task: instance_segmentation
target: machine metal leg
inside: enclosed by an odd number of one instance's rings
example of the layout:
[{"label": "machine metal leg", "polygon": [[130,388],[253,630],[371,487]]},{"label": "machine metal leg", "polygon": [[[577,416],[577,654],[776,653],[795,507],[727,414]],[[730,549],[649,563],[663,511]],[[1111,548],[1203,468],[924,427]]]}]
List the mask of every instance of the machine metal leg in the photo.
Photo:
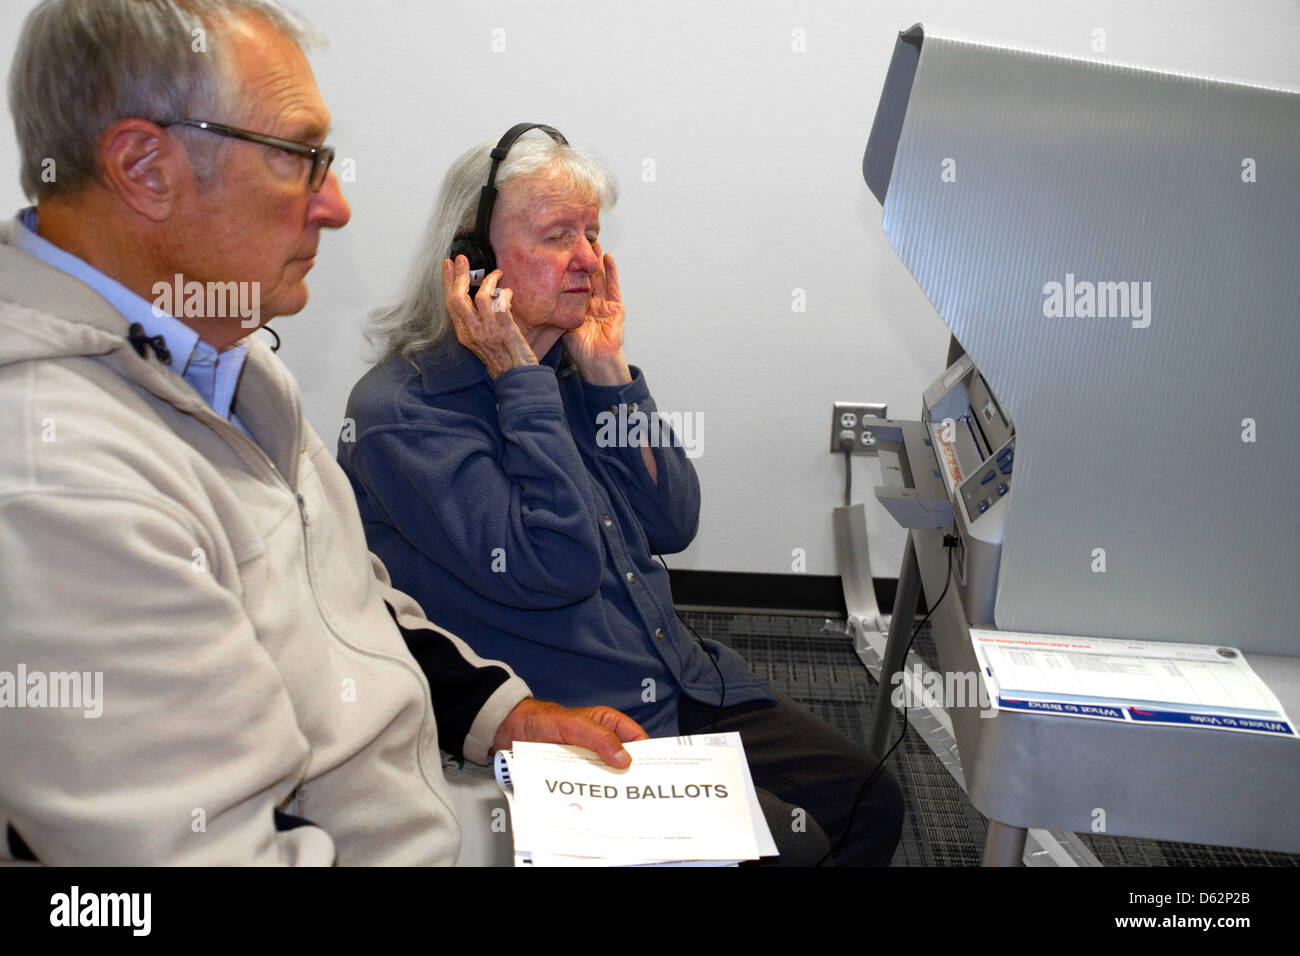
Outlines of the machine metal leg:
[{"label": "machine metal leg", "polygon": [[1027,829],[1009,826],[993,820],[989,820],[987,834],[982,861],[982,865],[987,867],[1002,866],[1021,866],[1026,844]]},{"label": "machine metal leg", "polygon": [[832,521],[837,560],[850,626],[858,630],[873,629],[883,630],[875,593],[870,563],[865,504],[859,503],[833,508]]},{"label": "machine metal leg", "polygon": [[893,676],[902,671],[905,661],[905,654],[911,634],[921,582],[912,533],[908,532],[881,671],[879,691],[874,712],[870,745],[871,752],[880,756],[888,749],[894,711],[890,698],[894,683]]}]

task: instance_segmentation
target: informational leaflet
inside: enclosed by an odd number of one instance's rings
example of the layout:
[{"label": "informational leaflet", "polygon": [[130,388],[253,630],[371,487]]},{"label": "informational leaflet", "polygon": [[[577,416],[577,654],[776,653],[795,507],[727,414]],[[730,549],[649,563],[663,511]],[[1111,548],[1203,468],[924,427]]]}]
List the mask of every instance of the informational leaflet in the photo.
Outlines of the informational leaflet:
[{"label": "informational leaflet", "polygon": [[586,866],[684,865],[725,865],[777,852],[759,807],[738,733],[644,740],[626,744],[633,765],[623,772],[606,766],[592,751],[570,746],[519,742],[497,757],[498,779],[510,800],[517,865]]},{"label": "informational leaflet", "polygon": [[1299,736],[1275,694],[1260,679],[1239,649],[1222,646],[1040,634],[971,628],[971,639],[994,705],[997,709],[1145,723],[1156,723],[1295,737]]}]

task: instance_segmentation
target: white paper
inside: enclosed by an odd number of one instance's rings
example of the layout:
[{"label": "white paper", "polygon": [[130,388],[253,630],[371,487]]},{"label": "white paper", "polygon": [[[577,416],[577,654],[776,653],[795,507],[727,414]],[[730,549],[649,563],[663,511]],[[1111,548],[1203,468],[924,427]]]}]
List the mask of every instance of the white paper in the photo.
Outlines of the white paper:
[{"label": "white paper", "polygon": [[760,856],[777,856],[778,852],[755,791],[741,736],[738,732],[701,734],[668,738],[654,738],[636,743],[638,750],[648,750],[698,746],[733,747],[739,752],[754,833]]},{"label": "white paper", "polygon": [[518,742],[511,753],[497,755],[497,774],[510,801],[517,865],[609,866],[614,865],[724,865],[775,853],[775,845],[758,806],[738,733],[678,738],[659,738],[627,744],[633,765],[623,772],[606,766],[597,755],[582,748]]},{"label": "white paper", "polygon": [[972,628],[970,637],[994,706],[1004,710],[1199,727],[1297,737],[1296,730],[1275,694],[1259,679],[1239,649],[1223,646],[1040,634]]}]

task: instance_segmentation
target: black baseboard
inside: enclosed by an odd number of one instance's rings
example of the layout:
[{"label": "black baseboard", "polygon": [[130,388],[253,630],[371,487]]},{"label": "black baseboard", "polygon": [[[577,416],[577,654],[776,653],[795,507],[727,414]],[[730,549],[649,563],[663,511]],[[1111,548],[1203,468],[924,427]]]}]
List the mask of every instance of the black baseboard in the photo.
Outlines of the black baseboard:
[{"label": "black baseboard", "polygon": [[[843,617],[847,614],[840,577],[831,575],[743,573],[689,570],[670,570],[674,603],[679,607],[782,611]],[[884,614],[891,613],[898,580],[875,578],[873,582],[878,604]]]}]

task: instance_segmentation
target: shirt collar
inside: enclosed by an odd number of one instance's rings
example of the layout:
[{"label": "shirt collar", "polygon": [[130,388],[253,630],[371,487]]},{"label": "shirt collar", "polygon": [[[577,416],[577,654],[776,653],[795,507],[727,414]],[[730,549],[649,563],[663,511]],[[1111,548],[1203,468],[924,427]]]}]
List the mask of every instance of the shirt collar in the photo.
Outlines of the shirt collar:
[{"label": "shirt collar", "polygon": [[196,331],[97,270],[83,260],[38,235],[38,210],[31,206],[18,214],[19,229],[14,230],[12,241],[14,247],[70,275],[89,286],[113,306],[130,324],[139,323],[148,337],[163,336],[170,355],[169,365],[222,417],[229,419],[239,376],[247,355],[247,345],[238,345],[221,352],[200,339]]}]

